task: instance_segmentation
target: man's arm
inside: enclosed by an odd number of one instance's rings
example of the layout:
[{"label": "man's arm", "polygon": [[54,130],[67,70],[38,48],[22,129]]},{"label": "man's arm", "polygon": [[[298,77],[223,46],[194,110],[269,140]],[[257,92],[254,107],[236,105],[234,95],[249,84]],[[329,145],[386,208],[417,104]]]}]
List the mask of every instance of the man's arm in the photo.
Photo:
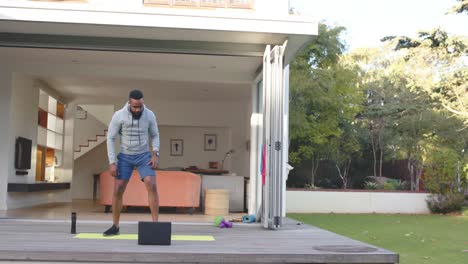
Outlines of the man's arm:
[{"label": "man's arm", "polygon": [[115,139],[120,129],[120,123],[117,117],[117,113],[114,113],[114,114],[111,121],[109,125],[107,136],[107,149],[109,164],[116,164],[115,145]]},{"label": "man's arm", "polygon": [[150,119],[149,133],[151,138],[152,143],[152,147],[153,153],[159,153],[160,145],[159,131],[157,123],[157,120],[154,114],[155,113],[152,113],[152,117]]},{"label": "man's arm", "polygon": [[157,169],[159,165],[159,151],[160,145],[159,132],[155,115],[151,111],[152,115],[150,119],[149,132],[151,138],[153,154],[150,162],[152,169]]}]

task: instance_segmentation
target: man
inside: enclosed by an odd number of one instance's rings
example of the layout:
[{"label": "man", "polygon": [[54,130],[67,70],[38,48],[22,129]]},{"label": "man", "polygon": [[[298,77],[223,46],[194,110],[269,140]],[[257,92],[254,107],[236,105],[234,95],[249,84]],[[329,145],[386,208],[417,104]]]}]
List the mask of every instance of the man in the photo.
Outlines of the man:
[{"label": "man", "polygon": [[[141,178],[145,185],[148,192],[148,200],[153,222],[157,221],[159,206],[155,175],[155,170],[159,164],[159,145],[160,147],[159,133],[156,118],[153,112],[144,105],[142,92],[138,90],[132,90],[129,95],[129,100],[123,108],[114,113],[108,129],[107,144],[109,163],[109,170],[114,178],[115,176],[112,208],[113,218],[113,226],[103,233],[104,236],[119,235],[119,227],[120,213],[122,206],[122,198],[127,185],[134,169],[137,169]],[[115,158],[115,139],[118,134],[120,135],[120,153]],[[152,143],[152,151],[150,151],[149,144],[150,136]]]}]

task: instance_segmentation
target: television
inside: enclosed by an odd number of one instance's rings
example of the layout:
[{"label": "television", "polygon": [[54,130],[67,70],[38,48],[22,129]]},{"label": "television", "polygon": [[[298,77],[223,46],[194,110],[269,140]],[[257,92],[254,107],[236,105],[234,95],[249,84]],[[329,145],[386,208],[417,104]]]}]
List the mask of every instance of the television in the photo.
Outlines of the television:
[{"label": "television", "polygon": [[21,137],[17,137],[15,145],[15,168],[21,170],[26,170],[31,169],[31,160],[32,144],[32,140],[25,138]]}]

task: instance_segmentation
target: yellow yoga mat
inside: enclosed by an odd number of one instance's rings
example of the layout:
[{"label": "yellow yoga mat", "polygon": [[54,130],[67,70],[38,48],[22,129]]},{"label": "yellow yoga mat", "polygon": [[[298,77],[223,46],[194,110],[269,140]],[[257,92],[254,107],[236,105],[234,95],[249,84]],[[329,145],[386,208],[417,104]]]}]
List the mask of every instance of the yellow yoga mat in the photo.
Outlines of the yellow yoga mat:
[{"label": "yellow yoga mat", "polygon": [[[74,238],[85,239],[111,239],[132,240],[137,240],[139,235],[135,234],[122,234],[114,236],[103,236],[102,233],[80,233],[76,235],[75,234]],[[214,237],[212,236],[194,235],[172,235],[171,238],[172,241],[215,241]]]}]

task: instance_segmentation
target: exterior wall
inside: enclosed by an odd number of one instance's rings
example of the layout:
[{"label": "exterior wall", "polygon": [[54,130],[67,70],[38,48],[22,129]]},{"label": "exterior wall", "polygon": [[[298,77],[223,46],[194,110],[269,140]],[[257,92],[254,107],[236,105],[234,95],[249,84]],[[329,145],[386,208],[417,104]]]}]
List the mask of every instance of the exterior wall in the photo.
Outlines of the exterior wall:
[{"label": "exterior wall", "polygon": [[287,0],[275,0],[273,5],[273,1],[269,0],[255,0],[255,11],[259,13],[265,14],[269,14],[285,16],[289,14],[289,1]]},{"label": "exterior wall", "polygon": [[23,0],[15,0],[18,2],[29,4],[32,6],[59,6],[66,9],[82,9],[86,8],[93,9],[116,10],[121,9],[137,9],[141,8],[152,9],[172,9],[193,12],[200,11],[209,12],[238,14],[247,13],[252,13],[280,15],[288,15],[288,0],[275,0],[273,5],[271,0],[253,0],[253,8],[223,8],[201,7],[173,7],[162,5],[145,5],[143,0],[138,1],[132,0],[119,1],[111,0],[95,0],[79,1],[74,1],[66,3],[58,3],[55,1],[40,1],[42,2]]},{"label": "exterior wall", "polygon": [[426,199],[429,194],[425,193],[386,192],[368,192],[318,191],[296,190],[288,190],[286,193],[286,203],[287,213],[390,213],[394,214],[398,213],[407,214],[425,214],[430,213],[426,203]]},{"label": "exterior wall", "polygon": [[[144,6],[142,1],[107,1],[103,4],[65,2],[59,1],[0,0],[0,20],[5,20],[6,32],[76,35],[111,37],[177,40],[212,41],[217,42],[221,39],[225,42],[241,43],[243,40],[247,43],[278,43],[278,39],[273,36],[261,37],[249,33],[273,33],[302,35],[307,34],[317,34],[312,18],[288,15],[288,2],[284,0],[267,1],[261,0],[255,1],[255,9],[232,9],[226,8],[216,9],[177,7]],[[32,25],[23,30],[21,23],[32,23],[37,22],[48,23],[59,23],[54,25]],[[138,31],[118,29],[118,26],[133,27],[141,27]],[[213,32],[196,32],[199,30],[208,30]],[[294,41],[290,41],[289,46],[294,47]],[[229,32],[233,34],[220,35]],[[81,17],[86,17],[85,21]],[[283,36],[281,41],[285,41]]]}]

